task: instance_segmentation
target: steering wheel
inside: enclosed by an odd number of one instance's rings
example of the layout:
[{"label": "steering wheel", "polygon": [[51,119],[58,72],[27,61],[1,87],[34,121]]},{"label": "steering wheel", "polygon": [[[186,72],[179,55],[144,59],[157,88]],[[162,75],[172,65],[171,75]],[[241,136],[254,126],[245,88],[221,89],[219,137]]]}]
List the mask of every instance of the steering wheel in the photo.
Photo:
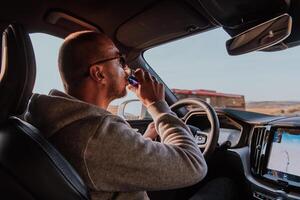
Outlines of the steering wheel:
[{"label": "steering wheel", "polygon": [[[182,99],[170,106],[171,110],[174,112],[179,109],[186,106],[195,106],[198,108],[202,108],[206,113],[208,119],[210,123],[211,127],[210,131],[206,132],[201,130],[197,128],[193,128],[194,130],[191,129],[192,132],[199,147],[202,151],[205,158],[208,158],[214,151],[217,145],[218,140],[219,136],[219,121],[216,113],[213,107],[206,102],[198,98],[184,98],[186,99]],[[195,108],[194,108],[185,115],[182,119],[185,123]]]}]

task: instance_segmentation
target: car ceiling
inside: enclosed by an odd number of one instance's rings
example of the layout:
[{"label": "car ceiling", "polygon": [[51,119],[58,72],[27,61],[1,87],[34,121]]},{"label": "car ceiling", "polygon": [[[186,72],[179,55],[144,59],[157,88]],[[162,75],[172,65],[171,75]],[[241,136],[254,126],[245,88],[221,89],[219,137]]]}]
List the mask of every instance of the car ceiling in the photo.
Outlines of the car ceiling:
[{"label": "car ceiling", "polygon": [[86,27],[77,24],[76,21],[63,18],[55,23],[49,20],[53,13],[62,13],[89,24],[104,32],[108,35],[116,42],[118,46],[127,51],[138,50],[142,50],[172,40],[212,29],[218,27],[223,27],[226,32],[233,36],[246,29],[263,21],[274,17],[282,13],[288,12],[293,18],[293,28],[292,35],[287,39],[287,43],[295,44],[300,40],[298,32],[299,17],[296,11],[300,5],[297,0],[141,0],[131,0],[127,1],[117,0],[104,1],[96,0],[27,0],[23,1],[11,0],[4,3],[2,1],[0,16],[0,27],[2,31],[9,23],[16,22],[23,24],[29,32],[41,32],[50,34],[61,37],[64,37],[71,32],[78,30],[86,29]]}]

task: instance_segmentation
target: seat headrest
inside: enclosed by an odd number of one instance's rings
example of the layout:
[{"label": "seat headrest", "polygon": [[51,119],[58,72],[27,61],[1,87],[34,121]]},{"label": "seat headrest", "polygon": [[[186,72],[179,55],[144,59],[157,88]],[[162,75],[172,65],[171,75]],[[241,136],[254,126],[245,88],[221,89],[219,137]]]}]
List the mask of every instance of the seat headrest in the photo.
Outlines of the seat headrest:
[{"label": "seat headrest", "polygon": [[4,122],[9,116],[22,114],[24,112],[30,97],[31,97],[34,84],[35,81],[36,69],[35,59],[32,45],[28,34],[24,30],[22,26],[18,24],[13,24],[8,26],[3,33],[2,38],[2,56],[0,72],[0,106],[1,110],[0,115],[0,123]]}]

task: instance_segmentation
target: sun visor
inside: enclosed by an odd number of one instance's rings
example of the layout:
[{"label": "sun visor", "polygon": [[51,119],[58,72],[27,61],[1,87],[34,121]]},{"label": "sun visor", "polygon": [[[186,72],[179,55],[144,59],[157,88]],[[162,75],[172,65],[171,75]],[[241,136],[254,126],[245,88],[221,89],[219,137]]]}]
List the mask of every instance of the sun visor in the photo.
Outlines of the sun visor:
[{"label": "sun visor", "polygon": [[159,43],[177,38],[191,33],[192,32],[198,32],[212,26],[210,22],[199,13],[191,7],[184,2],[172,1],[157,1],[159,2],[137,15],[126,22],[119,27],[116,33],[116,39],[124,45],[129,47],[133,47],[137,49],[142,49]]},{"label": "sun visor", "polygon": [[63,30],[67,30],[69,32],[73,32],[85,30],[92,30],[97,32],[101,32],[101,31],[97,26],[90,23],[84,20],[61,11],[53,10],[51,10],[46,14],[45,21],[58,27]]}]

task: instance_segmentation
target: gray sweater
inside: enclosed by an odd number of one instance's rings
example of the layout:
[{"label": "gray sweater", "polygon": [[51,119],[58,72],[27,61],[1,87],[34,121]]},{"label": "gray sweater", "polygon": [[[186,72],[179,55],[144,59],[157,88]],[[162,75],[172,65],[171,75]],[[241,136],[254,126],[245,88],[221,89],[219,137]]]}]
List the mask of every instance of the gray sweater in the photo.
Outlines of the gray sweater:
[{"label": "gray sweater", "polygon": [[154,120],[156,129],[161,137],[161,143],[144,138],[141,134],[134,131],[126,121],[119,117],[107,111],[93,105],[83,102],[57,90],[53,90],[49,95],[42,95],[34,94],[32,97],[25,115],[25,120],[37,127],[44,135],[64,156],[74,167],[86,183],[91,193],[93,200],[106,200],[110,199],[123,200],[141,200],[148,199],[147,194],[143,191],[171,189],[188,186],[196,183],[205,177],[207,170],[206,163],[188,127],[179,119],[173,114],[167,104],[163,101],[157,102],[149,106],[148,110]]}]

